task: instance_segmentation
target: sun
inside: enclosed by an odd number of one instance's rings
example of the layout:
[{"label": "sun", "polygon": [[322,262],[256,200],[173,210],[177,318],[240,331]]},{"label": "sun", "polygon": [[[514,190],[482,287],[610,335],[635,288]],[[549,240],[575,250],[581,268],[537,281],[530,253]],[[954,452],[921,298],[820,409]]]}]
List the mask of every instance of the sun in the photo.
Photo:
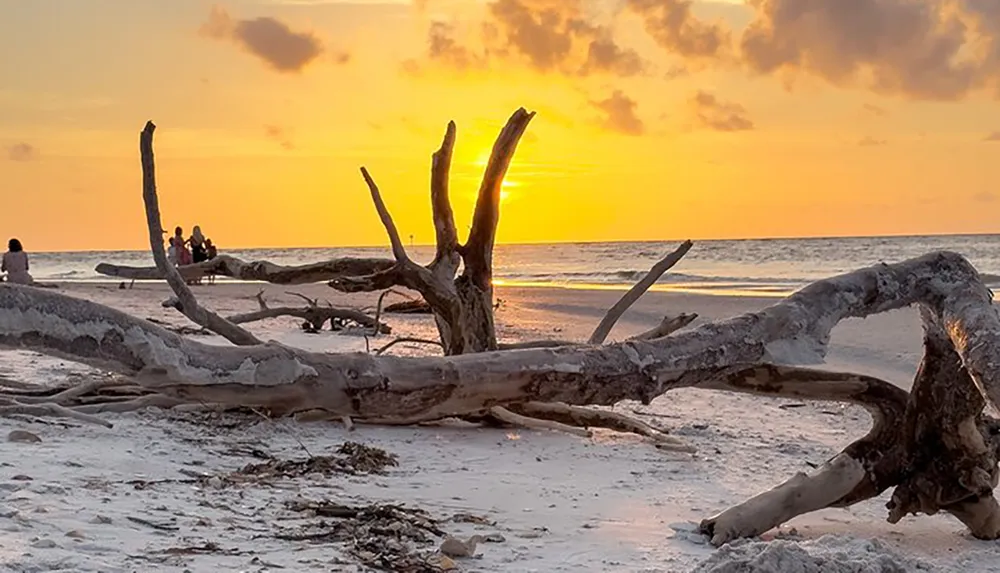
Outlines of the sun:
[{"label": "sun", "polygon": [[[501,185],[500,198],[501,204],[511,199],[514,195],[511,190],[521,186],[521,183],[510,179],[507,176]],[[478,157],[473,164],[477,167],[484,169],[487,165],[489,160],[490,154],[490,150],[484,150]]]}]

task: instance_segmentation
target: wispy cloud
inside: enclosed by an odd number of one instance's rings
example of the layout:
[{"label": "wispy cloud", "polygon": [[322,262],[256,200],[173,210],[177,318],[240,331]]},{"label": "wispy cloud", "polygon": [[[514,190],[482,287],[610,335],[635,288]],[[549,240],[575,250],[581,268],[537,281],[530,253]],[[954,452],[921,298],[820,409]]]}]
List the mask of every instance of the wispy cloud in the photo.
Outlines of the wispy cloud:
[{"label": "wispy cloud", "polygon": [[278,143],[284,150],[291,150],[295,148],[295,146],[291,139],[290,129],[275,125],[264,125],[265,136]]},{"label": "wispy cloud", "polygon": [[878,139],[871,136],[866,136],[858,141],[858,145],[862,147],[872,147],[883,146],[889,143],[883,139]]},{"label": "wispy cloud", "polygon": [[754,122],[748,117],[746,109],[741,104],[721,100],[711,93],[699,90],[689,101],[689,105],[696,120],[703,127],[717,131],[732,132],[753,130],[755,126]]},{"label": "wispy cloud", "polygon": [[7,149],[8,158],[13,161],[29,161],[37,158],[38,154],[37,148],[30,144],[25,142],[21,142],[9,146]]},{"label": "wispy cloud", "polygon": [[983,141],[990,142],[1000,142],[1000,131],[995,131],[985,137]]},{"label": "wispy cloud", "polygon": [[875,104],[865,103],[862,107],[863,111],[871,115],[878,117],[885,117],[889,114],[888,110]]}]

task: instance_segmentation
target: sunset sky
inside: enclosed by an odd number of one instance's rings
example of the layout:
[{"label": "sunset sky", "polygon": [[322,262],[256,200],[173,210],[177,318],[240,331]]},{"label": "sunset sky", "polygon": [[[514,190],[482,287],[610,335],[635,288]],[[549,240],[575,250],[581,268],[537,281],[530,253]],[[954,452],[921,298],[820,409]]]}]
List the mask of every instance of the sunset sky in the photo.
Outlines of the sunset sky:
[{"label": "sunset sky", "polygon": [[157,172],[165,226],[199,224],[220,247],[380,245],[387,243],[358,168],[370,169],[402,233],[421,244],[433,241],[428,195],[430,158],[451,118],[459,125],[451,189],[460,228],[466,228],[485,159],[501,125],[520,106],[538,112],[515,157],[504,193],[499,241],[518,242],[1000,232],[1000,2],[993,0],[399,0],[0,0],[0,236],[19,236],[29,250],[133,249],[145,247],[137,135],[148,118],[156,123]]}]

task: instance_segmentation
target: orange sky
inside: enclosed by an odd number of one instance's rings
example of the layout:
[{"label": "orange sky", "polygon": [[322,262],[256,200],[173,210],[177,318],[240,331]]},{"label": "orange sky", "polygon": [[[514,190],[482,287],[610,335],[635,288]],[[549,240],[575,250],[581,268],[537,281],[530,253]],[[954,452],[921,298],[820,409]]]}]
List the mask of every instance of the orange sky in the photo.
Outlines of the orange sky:
[{"label": "orange sky", "polygon": [[30,250],[145,248],[137,139],[145,120],[157,122],[158,179],[166,226],[199,224],[220,247],[379,245],[387,242],[357,168],[367,165],[378,183],[402,233],[420,244],[434,239],[428,207],[429,163],[449,118],[459,124],[452,193],[460,227],[467,225],[485,156],[504,121],[519,105],[538,112],[511,166],[498,239],[513,242],[1000,232],[1000,8],[972,0],[858,0],[848,12],[840,0],[755,0],[749,1],[605,0],[234,0],[220,4],[198,0],[14,0],[0,3],[0,191],[5,199],[0,235],[19,236]]}]

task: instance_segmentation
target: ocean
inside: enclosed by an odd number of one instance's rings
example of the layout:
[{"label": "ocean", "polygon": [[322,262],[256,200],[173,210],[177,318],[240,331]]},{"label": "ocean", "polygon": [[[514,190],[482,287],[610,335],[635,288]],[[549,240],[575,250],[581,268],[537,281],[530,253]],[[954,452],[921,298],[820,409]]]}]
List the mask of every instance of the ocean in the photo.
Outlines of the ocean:
[{"label": "ocean", "polygon": [[[979,270],[988,284],[1000,286],[1000,235],[932,236],[729,240],[697,240],[689,254],[654,286],[654,290],[676,290],[712,294],[769,296],[783,296],[814,280],[882,262],[894,262],[938,250],[951,250],[965,255]],[[630,242],[497,245],[494,256],[494,274],[497,285],[542,286],[618,289],[628,288],[658,260],[677,246],[678,242]],[[136,266],[153,266],[151,255],[146,251],[92,251],[88,252],[30,252],[33,277],[41,281],[118,281],[98,274],[93,269],[100,262]],[[293,265],[346,256],[390,257],[389,249],[385,248],[271,248],[227,250],[223,252],[247,260],[268,260],[278,264]],[[433,246],[414,246],[409,248],[412,259],[429,262],[433,255]]]}]

